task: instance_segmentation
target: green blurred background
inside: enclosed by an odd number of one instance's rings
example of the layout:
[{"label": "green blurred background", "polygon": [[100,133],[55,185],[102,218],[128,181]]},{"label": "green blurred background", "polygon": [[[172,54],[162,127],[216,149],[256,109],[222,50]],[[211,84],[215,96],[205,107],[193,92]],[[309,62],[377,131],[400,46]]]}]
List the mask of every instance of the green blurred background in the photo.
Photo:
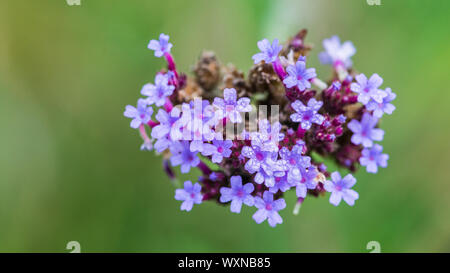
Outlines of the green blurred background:
[{"label": "green blurred background", "polygon": [[[69,252],[65,248],[68,241],[80,241],[82,252],[327,252],[366,252],[367,241],[379,241],[383,252],[450,251],[450,173],[449,84],[450,42],[450,1],[381,1],[382,6],[370,6],[364,1],[231,1],[197,0],[193,1],[81,0],[81,6],[68,6],[65,0],[0,0],[0,252]],[[213,49],[223,63],[232,62],[245,72],[250,68],[257,41],[264,38],[285,40],[303,27],[310,29],[307,42],[315,44],[309,64],[317,68],[321,77],[326,78],[331,69],[319,65],[317,58],[323,39],[337,33],[343,40],[352,40],[358,51],[354,59],[355,67],[366,74],[379,73],[398,96],[395,102],[397,109],[392,116],[384,117],[382,126],[386,133],[383,145],[390,156],[389,167],[374,175],[358,171],[356,189],[361,196],[353,208],[343,204],[336,208],[328,203],[328,198],[307,198],[298,216],[291,214],[295,199],[291,193],[287,198],[288,208],[281,213],[285,223],[273,229],[266,223],[258,225],[251,219],[252,209],[245,209],[239,216],[213,203],[205,203],[188,213],[179,211],[180,202],[174,200],[174,189],[161,168],[161,159],[152,152],[140,152],[141,141],[136,131],[129,128],[129,120],[123,117],[124,105],[136,103],[142,85],[153,80],[154,73],[166,64],[146,48],[148,41],[163,32],[170,34],[175,58],[181,70],[188,72],[202,49]],[[182,178],[195,179],[195,173]]]}]

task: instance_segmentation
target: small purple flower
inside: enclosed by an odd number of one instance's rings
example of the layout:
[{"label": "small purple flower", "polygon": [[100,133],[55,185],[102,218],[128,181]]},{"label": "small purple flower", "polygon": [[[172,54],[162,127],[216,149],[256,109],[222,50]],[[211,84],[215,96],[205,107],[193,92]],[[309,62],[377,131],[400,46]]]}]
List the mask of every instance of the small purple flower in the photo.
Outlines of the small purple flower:
[{"label": "small purple flower", "polygon": [[[183,128],[183,139],[188,140],[193,140],[202,145],[204,141],[209,141],[214,139],[215,133],[213,128],[216,123],[216,119],[214,111],[214,107],[210,105],[209,101],[196,98],[188,104],[186,103],[182,104],[182,109],[183,113],[180,121]],[[203,151],[201,149],[197,151]]]},{"label": "small purple flower", "polygon": [[279,153],[282,159],[277,162],[282,166],[283,170],[287,172],[287,179],[289,183],[294,184],[296,182],[301,180],[302,176],[302,172],[311,165],[311,158],[307,156],[302,155],[303,151],[303,147],[300,145],[294,145],[291,151],[286,147],[282,148]]},{"label": "small purple flower", "polygon": [[257,43],[258,48],[262,51],[261,52],[254,55],[253,54],[252,60],[253,58],[255,65],[263,60],[267,63],[271,63],[275,62],[278,57],[278,55],[282,48],[282,47],[283,46],[278,44],[278,39],[274,39],[272,43],[272,46],[269,41],[270,40],[264,39]]},{"label": "small purple flower", "polygon": [[175,88],[173,85],[168,84],[169,80],[167,74],[157,74],[155,78],[155,85],[149,84],[144,85],[141,91],[142,95],[148,96],[148,100],[149,104],[154,104],[159,107],[163,106],[166,102],[166,98],[172,94]]},{"label": "small purple flower", "polygon": [[306,168],[302,170],[301,177],[300,181],[299,181],[292,186],[296,186],[296,193],[297,197],[304,198],[305,198],[307,194],[307,190],[310,189],[312,190],[316,188],[318,183],[315,179],[317,175],[317,170],[313,167],[309,167],[311,168]]},{"label": "small purple flower", "polygon": [[396,94],[392,92],[391,88],[386,88],[384,92],[387,94],[383,99],[382,103],[378,103],[372,99],[369,102],[366,106],[366,110],[373,111],[373,116],[378,118],[382,118],[383,113],[389,114],[390,115],[395,110],[395,106],[389,102],[393,101],[396,97]]},{"label": "small purple flower", "polygon": [[264,191],[263,198],[259,197],[255,197],[255,207],[258,208],[258,211],[254,213],[253,218],[255,222],[259,224],[268,219],[268,222],[271,227],[275,227],[277,224],[281,224],[283,222],[281,217],[278,212],[286,207],[285,199],[281,198],[274,201],[273,198],[273,194],[268,191]]},{"label": "small purple flower", "polygon": [[291,105],[292,107],[297,113],[292,114],[290,117],[292,121],[301,123],[301,128],[305,130],[311,129],[312,123],[315,123],[321,125],[325,118],[321,115],[316,112],[322,107],[323,103],[322,101],[317,101],[312,97],[308,102],[306,107],[302,102],[298,100],[294,101]]},{"label": "small purple flower", "polygon": [[325,50],[319,54],[319,59],[322,64],[330,64],[335,66],[341,63],[345,68],[349,68],[352,66],[352,62],[351,58],[356,52],[355,48],[351,41],[345,41],[342,45],[338,36],[334,36],[328,39],[324,39],[323,46]]},{"label": "small purple flower", "polygon": [[259,131],[250,133],[251,145],[254,146],[259,146],[263,151],[274,152],[278,152],[279,148],[278,147],[279,141],[283,140],[285,136],[284,133],[281,133],[282,126],[280,122],[275,122],[272,124],[266,119],[258,121]]},{"label": "small purple flower", "polygon": [[217,172],[213,172],[209,175],[209,179],[212,179],[210,180],[215,181],[219,179],[219,176]]},{"label": "small purple flower", "polygon": [[351,142],[356,145],[362,144],[365,147],[372,147],[374,141],[382,141],[384,134],[384,130],[374,127],[378,124],[378,119],[372,116],[368,113],[364,113],[361,122],[354,119],[349,122],[347,126],[353,133],[351,138]]},{"label": "small purple flower", "polygon": [[269,188],[269,191],[272,193],[277,193],[278,191],[285,192],[288,190],[292,187],[290,183],[288,183],[287,178],[287,174],[285,173],[281,176],[279,176],[275,175],[275,184],[274,186]]},{"label": "small purple flower", "polygon": [[376,102],[381,103],[383,102],[383,98],[387,96],[385,92],[377,88],[383,83],[383,79],[377,74],[373,74],[368,80],[364,74],[360,74],[355,77],[357,83],[351,84],[350,88],[353,92],[358,93],[358,101],[365,105],[372,99]]},{"label": "small purple flower", "polygon": [[248,206],[254,206],[254,197],[250,194],[254,191],[254,187],[252,183],[248,183],[243,186],[242,183],[242,179],[239,175],[237,176],[232,176],[230,179],[231,188],[225,187],[221,187],[220,190],[221,195],[220,198],[220,202],[225,203],[231,201],[230,211],[236,213],[240,213],[241,209],[243,203]]},{"label": "small purple flower", "polygon": [[252,106],[250,104],[250,99],[246,97],[237,100],[237,94],[235,88],[225,88],[223,92],[224,94],[224,99],[216,97],[214,100],[213,105],[219,109],[218,114],[219,118],[227,118],[233,123],[241,123],[242,121],[241,112],[249,112],[252,110]]},{"label": "small purple flower", "polygon": [[181,111],[177,107],[173,107],[169,115],[164,109],[159,109],[155,117],[159,122],[160,124],[153,128],[151,134],[152,138],[157,139],[155,144],[155,148],[158,152],[162,152],[167,149],[170,145],[173,139],[179,140],[176,137],[181,134],[180,129],[174,128],[174,124],[180,119]]},{"label": "small purple flower", "polygon": [[326,191],[331,192],[331,195],[329,200],[331,204],[336,206],[340,204],[342,197],[348,205],[353,206],[355,202],[359,197],[358,193],[351,189],[355,184],[356,180],[351,174],[347,174],[343,179],[338,172],[333,172],[331,175],[332,181],[325,181],[324,187]]},{"label": "small purple flower", "polygon": [[206,156],[211,156],[212,154],[212,162],[217,163],[221,163],[224,157],[227,158],[231,155],[231,151],[232,152],[230,148],[233,146],[233,142],[230,140],[214,140],[213,139],[212,144],[204,144],[202,154]]},{"label": "small purple flower", "polygon": [[347,117],[342,114],[340,114],[337,118],[338,121],[342,124],[346,121]]},{"label": "small purple flower", "polygon": [[144,99],[139,99],[137,103],[137,108],[134,107],[130,105],[127,105],[124,112],[124,116],[128,118],[132,118],[132,120],[130,123],[131,128],[135,128],[134,129],[138,128],[141,124],[145,124],[149,122],[153,113],[153,109],[151,107],[147,107],[147,101]]},{"label": "small purple flower", "polygon": [[288,66],[286,70],[289,76],[286,77],[283,81],[283,83],[289,88],[293,88],[291,87],[297,86],[300,91],[304,91],[306,88],[310,88],[311,86],[309,80],[315,78],[317,75],[315,71],[315,68],[310,68],[306,69],[306,63],[303,61],[297,61],[295,65],[296,66],[292,65]]},{"label": "small purple flower", "polygon": [[203,197],[201,193],[201,187],[199,183],[195,183],[194,186],[191,181],[185,181],[184,184],[184,189],[176,189],[175,194],[175,199],[179,201],[183,201],[181,205],[181,210],[190,211],[192,208],[194,204],[200,204],[202,203],[202,199]]},{"label": "small purple flower", "polygon": [[261,184],[264,182],[267,187],[273,187],[275,183],[273,172],[276,171],[276,165],[277,152],[271,152],[263,151],[260,146],[255,145],[251,147],[247,146],[243,147],[242,152],[242,156],[249,158],[249,159],[245,165],[245,169],[251,174],[256,173],[256,175],[254,179],[256,183]]},{"label": "small purple flower", "polygon": [[172,49],[172,44],[168,42],[169,40],[169,36],[162,33],[161,33],[159,37],[159,41],[157,40],[151,40],[148,46],[148,49],[153,50],[155,51],[154,55],[157,57],[161,57],[166,53],[170,53],[171,47]]},{"label": "small purple flower", "polygon": [[200,163],[200,159],[197,155],[197,152],[190,152],[190,146],[189,141],[173,141],[170,147],[170,150],[173,156],[170,158],[172,166],[181,165],[181,173],[188,173],[191,167],[195,167]]},{"label": "small purple flower", "polygon": [[387,161],[390,157],[386,154],[382,154],[383,147],[382,146],[378,144],[374,144],[374,145],[371,149],[366,148],[362,150],[362,155],[359,160],[359,161],[362,166],[366,166],[366,168],[367,172],[372,173],[377,173],[378,169],[378,165],[379,166],[384,168],[387,167]]}]

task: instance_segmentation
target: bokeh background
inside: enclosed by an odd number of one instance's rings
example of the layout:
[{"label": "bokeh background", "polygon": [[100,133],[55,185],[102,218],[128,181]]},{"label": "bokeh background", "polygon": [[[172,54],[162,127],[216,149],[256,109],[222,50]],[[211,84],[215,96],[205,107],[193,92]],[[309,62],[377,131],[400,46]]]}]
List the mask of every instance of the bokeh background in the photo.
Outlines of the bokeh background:
[{"label": "bokeh background", "polygon": [[[68,241],[79,241],[84,252],[367,252],[366,243],[379,240],[382,252],[450,252],[450,140],[449,76],[450,48],[450,1],[397,1],[381,0],[381,6],[370,6],[364,1],[275,1],[253,0],[203,1],[81,0],[81,6],[68,6],[65,0],[0,0],[0,252],[69,252],[65,248]],[[309,28],[308,42],[316,46],[309,60],[324,79],[331,70],[319,64],[317,57],[323,39],[337,33],[343,40],[352,40],[358,51],[354,59],[355,67],[366,74],[379,73],[398,96],[395,102],[397,109],[392,116],[384,116],[382,127],[387,131],[382,145],[390,155],[389,166],[375,175],[358,171],[356,189],[361,196],[353,208],[343,204],[336,208],[328,203],[328,198],[307,198],[298,216],[291,214],[295,199],[292,194],[287,196],[288,207],[281,213],[285,223],[274,229],[265,224],[257,225],[251,218],[252,208],[236,215],[212,203],[205,203],[188,213],[179,211],[180,202],[174,200],[174,188],[161,169],[161,159],[152,152],[139,152],[141,141],[136,131],[129,128],[129,120],[123,117],[124,105],[136,103],[142,85],[153,80],[153,74],[166,64],[146,48],[148,41],[163,32],[171,35],[174,55],[180,69],[188,73],[202,49],[213,49],[223,63],[233,62],[245,73],[250,68],[257,41],[264,38],[285,40],[301,28]],[[194,180],[195,174],[182,176]]]}]

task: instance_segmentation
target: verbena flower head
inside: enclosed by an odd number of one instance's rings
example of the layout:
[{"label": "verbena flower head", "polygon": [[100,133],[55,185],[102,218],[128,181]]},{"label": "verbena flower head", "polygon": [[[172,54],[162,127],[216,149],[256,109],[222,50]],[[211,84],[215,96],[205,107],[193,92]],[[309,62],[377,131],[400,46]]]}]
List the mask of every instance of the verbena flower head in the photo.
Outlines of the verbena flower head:
[{"label": "verbena flower head", "polygon": [[386,95],[381,103],[379,103],[374,100],[370,100],[366,106],[367,110],[372,111],[373,111],[373,116],[379,118],[381,118],[384,113],[388,114],[389,116],[395,110],[395,106],[390,103],[396,98],[396,94],[392,92],[391,88],[387,88],[383,91],[387,94]]},{"label": "verbena flower head", "polygon": [[[325,51],[320,54],[321,63],[332,65],[333,72],[328,79],[318,79],[315,68],[306,68],[306,59],[312,47],[305,42],[306,30],[302,30],[281,46],[276,39],[271,44],[267,39],[257,42],[261,52],[253,56],[254,64],[247,75],[231,65],[223,66],[213,52],[203,52],[194,67],[192,76],[177,70],[174,59],[170,52],[172,46],[167,35],[161,34],[158,40],[152,40],[148,47],[155,51],[155,56],[164,58],[168,66],[157,73],[154,84],[144,85],[137,107],[126,106],[124,116],[131,119],[131,127],[136,128],[143,142],[140,149],[147,150],[155,149],[163,158],[162,170],[173,180],[178,178],[174,168],[180,168],[182,176],[199,174],[197,183],[185,182],[183,189],[176,190],[175,199],[182,201],[181,210],[191,211],[193,205],[208,201],[230,206],[231,213],[239,213],[242,209],[254,210],[253,218],[258,224],[267,220],[272,228],[283,221],[278,212],[286,207],[284,198],[289,191],[295,191],[295,215],[302,203],[330,192],[330,203],[337,206],[342,200],[352,206],[359,196],[352,188],[357,181],[351,173],[342,178],[337,171],[330,174],[324,162],[333,162],[353,173],[362,166],[372,173],[387,166],[388,155],[382,153],[382,146],[374,142],[383,140],[384,131],[378,127],[379,119],[385,114],[391,114],[395,108],[392,104],[395,97],[390,88],[380,89],[383,80],[375,73],[369,79],[352,67],[352,58],[356,51],[352,43],[348,41],[341,44],[337,35],[323,41]],[[153,106],[156,113],[153,121]]]},{"label": "verbena flower head", "polygon": [[379,88],[384,80],[377,74],[373,74],[368,80],[364,74],[360,74],[355,77],[357,83],[351,83],[351,90],[356,93],[358,93],[358,101],[365,105],[372,99],[373,100],[378,103],[383,103],[383,98],[387,96],[385,92],[377,88]]},{"label": "verbena flower head", "polygon": [[351,57],[356,53],[356,49],[351,41],[347,41],[341,44],[340,40],[338,36],[332,36],[332,37],[323,41],[323,46],[326,51],[319,53],[319,58],[322,64],[330,64],[335,66],[341,64],[346,68],[350,68],[352,66],[352,62]]},{"label": "verbena flower head", "polygon": [[359,197],[358,193],[351,189],[356,183],[356,179],[351,174],[347,174],[343,179],[338,172],[333,172],[331,175],[331,181],[325,181],[324,187],[326,191],[331,192],[330,199],[329,198],[330,203],[336,206],[340,203],[342,199],[349,205],[353,206],[355,202]]},{"label": "verbena flower head", "polygon": [[367,172],[372,173],[377,173],[378,169],[378,165],[379,166],[383,168],[387,167],[387,161],[390,157],[386,154],[382,153],[383,148],[380,144],[376,144],[371,148],[367,148],[363,149],[361,153],[362,155],[359,160],[359,161],[361,165],[366,167]]},{"label": "verbena flower head", "polygon": [[190,211],[192,208],[194,204],[201,204],[202,202],[201,186],[198,182],[193,185],[191,181],[185,181],[184,184],[184,189],[176,189],[175,194],[175,199],[179,201],[183,201],[181,205],[181,210]]},{"label": "verbena flower head", "polygon": [[384,134],[384,130],[374,127],[378,124],[378,119],[372,116],[368,113],[366,113],[362,116],[362,120],[360,121],[353,119],[348,123],[348,127],[353,133],[351,140],[352,143],[357,145],[361,144],[365,147],[372,147],[374,141],[382,141]]},{"label": "verbena flower head", "polygon": [[306,69],[306,64],[304,61],[298,60],[295,65],[291,65],[286,68],[288,75],[282,82],[289,88],[296,86],[300,91],[304,91],[306,89],[311,87],[311,84],[309,80],[313,79],[317,76],[314,68],[310,68]]},{"label": "verbena flower head", "polygon": [[153,113],[153,109],[150,107],[148,107],[147,101],[143,99],[139,99],[137,103],[137,107],[134,107],[130,105],[127,105],[124,114],[125,117],[130,118],[132,119],[130,123],[130,127],[135,129],[139,127],[140,125],[148,123],[151,119],[151,117]]},{"label": "verbena flower head", "polygon": [[278,44],[278,39],[274,39],[271,45],[269,41],[270,40],[264,39],[257,43],[258,48],[262,51],[261,52],[254,55],[253,56],[254,63],[256,64],[264,60],[267,63],[271,63],[275,62],[278,57],[278,55],[282,48],[282,47],[283,46]]},{"label": "verbena flower head", "polygon": [[169,43],[169,36],[162,33],[161,33],[159,37],[159,40],[151,40],[148,45],[148,49],[156,51],[154,53],[154,55],[157,57],[161,57],[166,53],[170,53],[171,47],[172,49],[172,45],[173,44]]},{"label": "verbena flower head", "polygon": [[158,74],[155,78],[155,84],[147,84],[142,88],[141,93],[143,95],[148,96],[148,104],[154,104],[159,107],[164,105],[168,96],[172,95],[175,88],[175,86],[169,84],[169,78],[167,74]]},{"label": "verbena flower head", "polygon": [[221,195],[220,202],[224,203],[231,202],[230,211],[236,213],[240,213],[241,209],[243,203],[248,206],[254,206],[254,197],[250,194],[254,191],[254,187],[252,183],[247,183],[243,186],[241,176],[232,176],[230,179],[231,188],[227,187],[222,187],[220,190]]},{"label": "verbena flower head", "polygon": [[277,211],[283,210],[286,206],[285,200],[282,198],[274,200],[273,193],[265,191],[263,195],[263,198],[259,197],[255,197],[255,206],[258,210],[253,216],[254,221],[259,224],[263,222],[267,219],[270,226],[274,227],[278,224],[281,224],[283,221],[281,217]]},{"label": "verbena flower head", "polygon": [[324,102],[317,101],[313,98],[308,101],[308,103],[306,106],[299,100],[294,101],[291,106],[297,112],[290,116],[292,121],[299,122],[302,129],[306,130],[310,129],[313,123],[320,125],[324,121],[324,117],[317,112],[322,106]]}]

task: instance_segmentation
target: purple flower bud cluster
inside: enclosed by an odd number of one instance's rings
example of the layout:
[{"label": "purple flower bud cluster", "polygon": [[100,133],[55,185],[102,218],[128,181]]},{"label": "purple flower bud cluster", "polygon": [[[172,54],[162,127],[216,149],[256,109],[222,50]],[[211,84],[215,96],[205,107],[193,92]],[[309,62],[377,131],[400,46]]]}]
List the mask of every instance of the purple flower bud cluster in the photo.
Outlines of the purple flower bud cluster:
[{"label": "purple flower bud cluster", "polygon": [[[173,167],[179,166],[182,174],[189,173],[195,168],[202,171],[196,182],[186,181],[183,188],[175,191],[175,199],[181,201],[181,210],[190,211],[194,204],[210,201],[228,205],[232,213],[240,213],[244,206],[254,208],[253,220],[258,224],[266,221],[273,227],[284,222],[279,212],[286,208],[284,193],[293,189],[297,197],[294,212],[298,212],[299,205],[308,198],[323,195],[330,191],[329,202],[337,207],[342,200],[352,207],[360,196],[353,188],[357,181],[350,172],[343,177],[337,172],[328,172],[323,160],[332,159],[340,166],[354,173],[360,165],[370,173],[376,173],[379,167],[386,168],[389,155],[383,153],[383,147],[376,142],[383,140],[384,132],[379,126],[379,119],[385,114],[391,115],[395,108],[392,103],[396,96],[390,88],[380,89],[384,80],[377,74],[368,77],[353,70],[351,57],[357,52],[350,41],[341,43],[337,35],[323,41],[324,51],[319,54],[321,63],[333,66],[333,75],[325,82],[317,77],[316,69],[307,66],[307,57],[312,47],[304,43],[307,30],[302,30],[283,46],[275,39],[272,43],[265,38],[257,43],[260,52],[253,56],[254,64],[247,78],[234,67],[221,65],[212,52],[202,54],[193,76],[189,76],[177,70],[174,59],[170,51],[172,47],[168,35],[161,34],[158,40],[151,40],[148,47],[156,57],[164,57],[168,66],[156,74],[154,82],[144,85],[136,107],[127,105],[123,116],[131,119],[130,128],[137,129],[143,141],[142,150],[154,150],[163,156],[163,169],[171,179],[177,180]],[[271,110],[262,115],[261,108]]]}]

